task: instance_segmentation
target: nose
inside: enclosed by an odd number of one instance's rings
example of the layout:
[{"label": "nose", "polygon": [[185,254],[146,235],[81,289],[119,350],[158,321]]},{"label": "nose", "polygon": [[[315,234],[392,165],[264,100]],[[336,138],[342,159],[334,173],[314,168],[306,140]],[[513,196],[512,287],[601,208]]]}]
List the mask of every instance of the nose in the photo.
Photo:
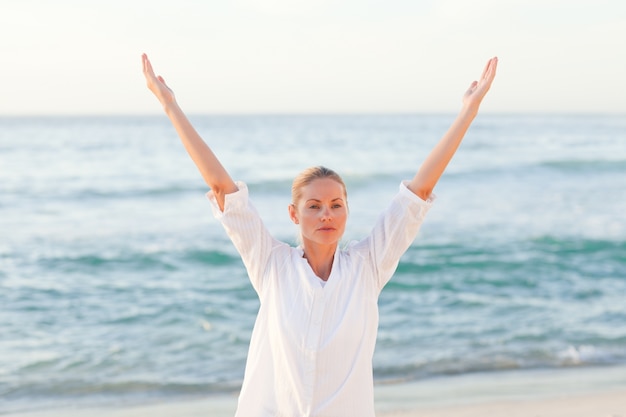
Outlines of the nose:
[{"label": "nose", "polygon": [[324,207],[322,210],[321,217],[322,221],[328,221],[332,219],[332,216],[331,211],[329,207]]}]

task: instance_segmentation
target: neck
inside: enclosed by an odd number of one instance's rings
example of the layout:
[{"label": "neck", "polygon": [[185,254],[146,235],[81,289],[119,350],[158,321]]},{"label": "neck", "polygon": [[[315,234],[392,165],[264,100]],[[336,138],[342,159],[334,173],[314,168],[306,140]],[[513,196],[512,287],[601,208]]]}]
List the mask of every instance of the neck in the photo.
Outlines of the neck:
[{"label": "neck", "polygon": [[314,245],[308,244],[310,245],[303,244],[304,252],[303,256],[307,261],[316,275],[320,278],[325,281],[329,278],[331,271],[337,244],[325,246]]}]

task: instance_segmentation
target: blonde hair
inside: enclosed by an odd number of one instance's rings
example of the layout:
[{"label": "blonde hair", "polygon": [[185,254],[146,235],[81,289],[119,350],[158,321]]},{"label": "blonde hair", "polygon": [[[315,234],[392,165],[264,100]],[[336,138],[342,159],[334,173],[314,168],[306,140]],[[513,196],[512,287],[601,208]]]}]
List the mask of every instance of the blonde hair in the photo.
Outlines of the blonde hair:
[{"label": "blonde hair", "polygon": [[308,185],[316,179],[329,178],[339,183],[343,187],[344,197],[347,202],[347,190],[344,182],[340,175],[333,170],[322,166],[316,166],[305,169],[297,176],[295,178],[292,185],[292,204],[296,205],[302,196],[302,188]]}]

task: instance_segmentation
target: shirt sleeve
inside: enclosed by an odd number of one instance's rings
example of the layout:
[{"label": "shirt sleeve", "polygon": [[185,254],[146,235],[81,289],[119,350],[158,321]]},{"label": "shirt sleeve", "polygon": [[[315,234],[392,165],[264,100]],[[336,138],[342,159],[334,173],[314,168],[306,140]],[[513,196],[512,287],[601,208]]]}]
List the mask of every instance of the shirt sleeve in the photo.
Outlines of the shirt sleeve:
[{"label": "shirt sleeve", "polygon": [[400,259],[415,239],[426,215],[436,198],[434,194],[427,200],[423,200],[407,188],[406,182],[402,182],[397,193],[386,210],[379,217],[371,233],[361,244],[365,245],[376,273],[377,285],[380,292],[395,272]]},{"label": "shirt sleeve", "polygon": [[241,257],[255,291],[260,294],[263,287],[263,278],[272,250],[281,243],[272,237],[262,221],[256,209],[250,201],[246,184],[242,182],[236,182],[239,191],[225,195],[224,210],[220,210],[213,192],[209,191],[206,195],[211,204],[215,218],[221,223]]}]

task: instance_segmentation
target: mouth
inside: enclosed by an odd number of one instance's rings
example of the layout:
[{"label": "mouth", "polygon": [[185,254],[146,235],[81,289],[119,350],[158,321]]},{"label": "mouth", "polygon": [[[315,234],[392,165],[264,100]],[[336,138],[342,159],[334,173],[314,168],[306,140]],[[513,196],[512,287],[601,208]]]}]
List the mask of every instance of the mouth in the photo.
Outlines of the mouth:
[{"label": "mouth", "polygon": [[335,231],[337,229],[330,227],[321,227],[323,228],[319,228],[318,231],[325,232]]}]

